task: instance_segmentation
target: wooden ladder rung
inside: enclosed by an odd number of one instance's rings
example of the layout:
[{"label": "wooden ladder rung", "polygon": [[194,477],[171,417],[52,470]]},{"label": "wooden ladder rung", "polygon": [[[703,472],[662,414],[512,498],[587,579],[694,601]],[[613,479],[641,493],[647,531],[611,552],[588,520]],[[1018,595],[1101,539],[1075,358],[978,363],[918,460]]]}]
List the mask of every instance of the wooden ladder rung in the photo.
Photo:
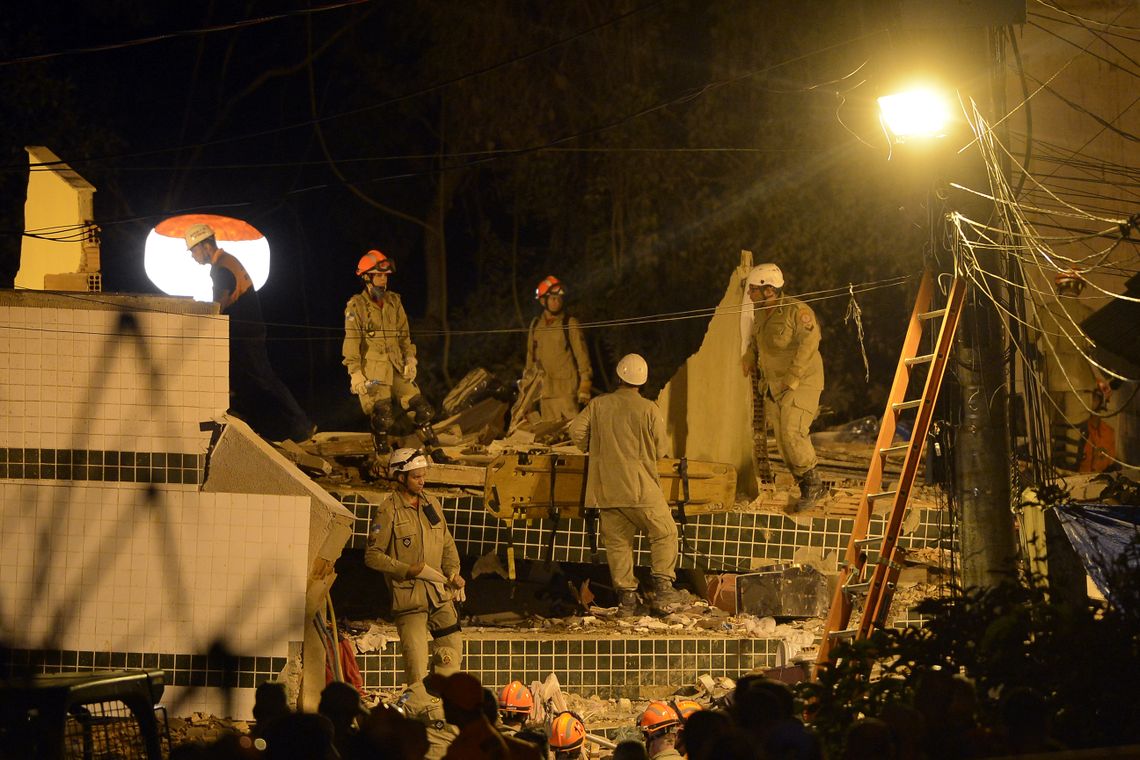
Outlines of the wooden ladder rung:
[{"label": "wooden ladder rung", "polygon": [[880,449],[879,452],[882,455],[888,455],[906,452],[906,451],[910,449],[910,442],[900,444]]},{"label": "wooden ladder rung", "polygon": [[893,403],[891,406],[892,410],[896,412],[911,409],[918,408],[923,403],[923,399],[915,399],[915,400]]},{"label": "wooden ladder rung", "polygon": [[828,632],[828,636],[837,640],[853,638],[858,634],[858,628],[849,628],[847,629]]},{"label": "wooden ladder rung", "polygon": [[872,546],[879,543],[883,540],[883,536],[874,536],[855,540],[854,543],[857,547],[863,548]]},{"label": "wooden ladder rung", "polygon": [[873,501],[895,496],[897,494],[897,490],[890,490],[888,491],[884,491],[868,494],[867,497],[869,501]]},{"label": "wooden ladder rung", "polygon": [[920,321],[926,321],[944,316],[947,312],[946,308],[939,309],[921,313],[917,316]]},{"label": "wooden ladder rung", "polygon": [[869,580],[864,582],[844,584],[843,590],[850,595],[865,593],[870,589],[872,581]]}]

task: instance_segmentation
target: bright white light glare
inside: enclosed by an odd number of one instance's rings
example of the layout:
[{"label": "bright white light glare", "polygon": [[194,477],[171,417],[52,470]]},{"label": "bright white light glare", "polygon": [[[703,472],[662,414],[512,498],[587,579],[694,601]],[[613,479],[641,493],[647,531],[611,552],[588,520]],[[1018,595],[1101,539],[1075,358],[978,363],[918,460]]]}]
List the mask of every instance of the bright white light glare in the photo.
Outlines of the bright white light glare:
[{"label": "bright white light glare", "polygon": [[946,125],[951,121],[951,108],[947,99],[939,92],[931,88],[917,88],[900,93],[881,97],[878,101],[883,119],[891,133],[898,139],[944,137]]},{"label": "bright white light glare", "polygon": [[[187,250],[183,236],[184,230],[189,224],[201,221],[215,227],[218,246],[237,258],[246,269],[256,289],[260,289],[268,279],[270,267],[270,251],[267,239],[251,226],[237,220],[196,214],[188,224],[182,221],[191,217],[178,217],[166,220],[150,232],[145,243],[144,266],[149,279],[166,294],[176,296],[189,296],[198,301],[208,302],[212,300],[212,282],[210,278],[210,266],[196,264]],[[253,238],[237,240],[226,239],[226,229],[235,223],[243,228],[242,237]]]}]

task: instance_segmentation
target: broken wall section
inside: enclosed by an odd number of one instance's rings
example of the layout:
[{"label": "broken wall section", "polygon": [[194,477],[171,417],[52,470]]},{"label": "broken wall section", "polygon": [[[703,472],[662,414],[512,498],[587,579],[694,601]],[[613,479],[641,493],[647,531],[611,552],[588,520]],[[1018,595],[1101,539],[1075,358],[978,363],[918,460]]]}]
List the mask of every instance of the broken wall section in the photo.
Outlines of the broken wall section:
[{"label": "broken wall section", "polygon": [[742,343],[742,284],[751,265],[751,254],[743,251],[741,264],[733,270],[726,283],[725,293],[716,308],[700,347],[674,375],[660,393],[657,402],[664,415],[673,456],[731,464],[737,469],[737,490],[752,498],[758,494],[755,466],[753,460],[752,385],[741,369]]}]

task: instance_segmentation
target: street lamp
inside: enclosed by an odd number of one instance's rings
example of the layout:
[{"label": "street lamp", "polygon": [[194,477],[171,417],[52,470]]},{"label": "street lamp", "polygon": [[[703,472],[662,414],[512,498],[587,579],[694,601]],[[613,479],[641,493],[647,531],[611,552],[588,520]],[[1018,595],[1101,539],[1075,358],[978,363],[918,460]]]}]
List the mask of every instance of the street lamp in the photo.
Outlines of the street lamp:
[{"label": "street lamp", "polygon": [[917,87],[900,92],[878,98],[881,117],[886,128],[897,142],[944,137],[952,118],[952,111],[949,99],[942,93],[931,87]]}]

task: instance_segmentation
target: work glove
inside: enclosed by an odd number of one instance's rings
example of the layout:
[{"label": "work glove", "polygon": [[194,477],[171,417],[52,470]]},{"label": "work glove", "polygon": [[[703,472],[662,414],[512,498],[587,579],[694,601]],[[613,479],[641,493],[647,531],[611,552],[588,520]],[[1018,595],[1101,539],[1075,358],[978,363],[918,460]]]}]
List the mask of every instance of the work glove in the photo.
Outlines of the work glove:
[{"label": "work glove", "polygon": [[589,380],[585,380],[580,383],[577,394],[578,403],[583,406],[589,402],[591,397],[591,384]]},{"label": "work glove", "polygon": [[452,589],[452,596],[454,601],[458,602],[462,602],[466,600],[465,585],[465,581],[459,572],[455,572],[448,580],[448,584]]},{"label": "work glove", "polygon": [[417,372],[417,359],[413,356],[408,358],[403,369],[403,378],[409,382],[414,382]]},{"label": "work glove", "polygon": [[350,374],[350,388],[352,393],[359,396],[366,392],[368,385],[368,381],[362,373],[358,372],[354,372]]}]

